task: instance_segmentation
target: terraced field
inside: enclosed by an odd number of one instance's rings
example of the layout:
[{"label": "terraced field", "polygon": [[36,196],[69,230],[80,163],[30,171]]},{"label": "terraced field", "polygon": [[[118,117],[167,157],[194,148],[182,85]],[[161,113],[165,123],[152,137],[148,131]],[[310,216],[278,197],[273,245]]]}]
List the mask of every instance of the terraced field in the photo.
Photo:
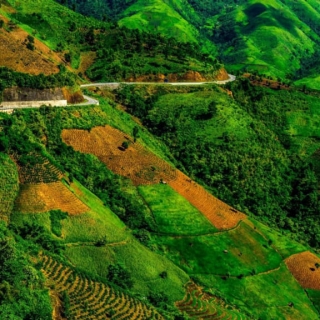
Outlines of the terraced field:
[{"label": "terraced field", "polygon": [[28,162],[22,164],[22,158],[18,155],[14,154],[10,157],[17,163],[19,172],[19,180],[21,184],[30,184],[45,183],[49,183],[59,181],[63,177],[63,173],[57,168],[52,164],[50,162],[47,158],[39,154],[30,154],[28,157]]},{"label": "terraced field", "polygon": [[[131,179],[135,185],[142,185],[155,184],[161,181],[168,184],[208,218],[208,220],[219,230],[234,228],[240,221],[245,219],[246,215],[232,208],[210,194],[202,187],[193,181],[181,172],[173,168],[169,164],[146,149],[138,143],[134,143],[132,138],[120,131],[109,126],[92,128],[90,131],[80,130],[63,130],[62,137],[65,143],[71,146],[76,150],[85,153],[91,153],[98,157],[109,169],[118,174]],[[123,141],[129,143],[128,149],[124,150],[122,146]]]},{"label": "terraced field", "polygon": [[177,308],[182,312],[184,312],[193,319],[246,319],[237,310],[231,307],[226,305],[224,301],[213,296],[208,293],[202,291],[202,289],[193,283],[189,283],[187,289],[187,293],[183,300],[176,303]]},{"label": "terraced field", "polygon": [[309,251],[293,255],[286,260],[286,264],[290,271],[300,284],[303,288],[307,289],[320,290],[320,259]]},{"label": "terraced field", "polygon": [[75,194],[70,191],[62,182],[58,181],[58,182],[49,183],[27,184],[21,185],[21,188],[19,196],[16,201],[16,206],[17,210],[23,213],[42,213],[47,212],[51,210],[61,210],[70,214],[71,215],[78,215],[89,211],[89,209],[82,201],[77,198]]},{"label": "terraced field", "polygon": [[92,280],[76,273],[70,268],[56,261],[50,257],[44,255],[40,257],[43,264],[42,270],[47,280],[47,285],[51,287],[54,286],[54,290],[61,296],[65,292],[69,298],[70,302],[70,306],[69,310],[70,316],[68,319],[87,320],[92,319],[96,320],[103,319],[160,319],[164,319],[154,308],[147,305],[123,292],[117,290],[106,284]]}]

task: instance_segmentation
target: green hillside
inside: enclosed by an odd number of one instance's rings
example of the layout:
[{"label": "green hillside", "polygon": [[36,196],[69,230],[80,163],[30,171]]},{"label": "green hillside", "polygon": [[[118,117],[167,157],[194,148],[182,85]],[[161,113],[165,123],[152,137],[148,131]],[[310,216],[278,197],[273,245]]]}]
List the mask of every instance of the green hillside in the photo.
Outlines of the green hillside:
[{"label": "green hillside", "polygon": [[[61,88],[70,95],[80,92],[80,84],[86,82],[139,82],[109,86],[90,85],[82,92],[100,102],[95,105],[42,106],[38,108],[17,108],[7,113],[0,106],[0,319],[25,320],[53,319],[80,320],[112,319],[189,320],[218,319],[318,319],[320,315],[320,195],[320,120],[318,82],[319,72],[320,16],[319,1],[254,0],[246,1],[151,0],[105,1],[1,0],[0,5],[0,46],[9,45],[0,55],[0,102],[5,98],[3,91],[9,87],[21,94],[24,90]],[[224,85],[215,85],[213,80],[226,75],[222,62],[227,66],[227,72],[237,72],[237,77]],[[213,82],[201,85],[171,83],[212,80]],[[283,78],[291,85],[280,85]]]}]

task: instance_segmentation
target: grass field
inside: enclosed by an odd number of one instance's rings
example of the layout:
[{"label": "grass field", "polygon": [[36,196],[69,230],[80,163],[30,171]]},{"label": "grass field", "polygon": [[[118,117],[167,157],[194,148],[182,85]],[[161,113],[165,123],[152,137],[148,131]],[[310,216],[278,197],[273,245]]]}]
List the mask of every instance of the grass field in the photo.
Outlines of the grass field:
[{"label": "grass field", "polygon": [[[199,275],[197,278],[203,283],[215,283],[215,286],[228,302],[238,305],[243,310],[253,315],[253,317],[266,320],[271,319],[317,319],[318,315],[314,307],[304,291],[290,273],[283,262],[280,267],[272,271],[257,275],[245,277],[240,280],[236,278],[223,279],[220,277],[215,277],[208,275]],[[288,305],[292,303],[292,308]]]},{"label": "grass field", "polygon": [[[124,265],[134,283],[132,291],[146,297],[150,292],[164,293],[169,299],[171,303],[182,299],[185,293],[183,286],[190,278],[179,268],[165,258],[151,251],[132,238],[127,241],[107,245],[103,247],[85,246],[71,246],[66,248],[66,255],[72,263],[82,269],[104,277],[106,276],[107,267],[111,264],[120,263]],[[161,277],[160,274],[165,271],[168,273],[166,278]]]},{"label": "grass field", "polygon": [[282,260],[280,256],[274,249],[270,247],[265,239],[245,222],[242,222],[238,227],[232,230],[205,236],[195,236],[155,237],[155,240],[162,249],[168,258],[169,258],[191,275],[202,274],[240,277],[246,275],[254,274],[267,271],[278,267]]},{"label": "grass field", "polygon": [[250,218],[250,220],[256,228],[257,232],[260,232],[263,236],[268,238],[271,243],[272,247],[280,254],[283,259],[287,258],[294,254],[302,252],[308,249],[303,245],[290,238],[290,234],[284,234],[265,225],[261,223],[254,219]]},{"label": "grass field", "polygon": [[194,235],[212,233],[218,230],[203,216],[203,215],[184,198],[172,189],[169,185],[158,184],[157,185],[145,186],[139,186],[138,188],[139,192],[147,204],[153,214],[156,225],[156,232],[167,234],[182,235]]},{"label": "grass field", "polygon": [[[145,1],[139,0],[123,12],[126,17],[120,20],[120,25],[141,30],[155,32],[159,32],[167,36],[176,38],[183,42],[190,41],[197,42],[198,31],[177,12],[173,9],[172,5],[158,0],[149,0]],[[177,4],[181,5],[182,1],[177,1]]]}]

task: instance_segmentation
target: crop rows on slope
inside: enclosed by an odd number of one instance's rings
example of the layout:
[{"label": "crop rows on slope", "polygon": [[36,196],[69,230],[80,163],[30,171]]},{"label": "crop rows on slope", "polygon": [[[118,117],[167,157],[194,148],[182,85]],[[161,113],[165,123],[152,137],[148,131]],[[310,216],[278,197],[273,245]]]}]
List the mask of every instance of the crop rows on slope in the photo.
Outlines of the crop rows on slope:
[{"label": "crop rows on slope", "polygon": [[189,283],[188,286],[186,295],[183,300],[176,303],[178,309],[194,319],[243,319],[243,317],[238,311],[234,309],[230,310],[223,301],[209,294],[202,291],[198,286],[193,283]]},{"label": "crop rows on slope", "polygon": [[47,158],[39,154],[31,154],[29,158],[32,158],[32,162],[21,164],[21,158],[18,154],[14,154],[10,157],[18,164],[19,176],[19,180],[21,184],[30,184],[45,183],[49,183],[59,181],[63,177],[63,173],[57,168],[52,164],[51,164]]},{"label": "crop rows on slope", "polygon": [[131,179],[135,185],[152,184],[159,183],[162,179],[207,217],[210,222],[218,229],[229,229],[234,227],[242,220],[246,218],[244,214],[237,211],[210,194],[202,187],[194,182],[181,172],[175,169],[163,160],[147,150],[138,143],[132,143],[127,150],[122,150],[121,146],[124,141],[132,142],[132,139],[120,131],[109,126],[92,128],[90,131],[80,130],[63,130],[62,137],[65,143],[72,146],[76,150],[85,153],[90,153],[96,155],[100,160],[106,164],[109,169],[118,174],[127,177]]},{"label": "crop rows on slope", "polygon": [[290,271],[300,284],[303,288],[307,289],[320,290],[320,259],[309,251],[293,255],[285,261],[287,266]]},{"label": "crop rows on slope", "polygon": [[81,214],[86,212],[90,209],[70,191],[63,183],[58,181],[59,182],[55,182],[46,184],[28,184],[22,185],[18,199],[16,201],[16,207],[20,212],[25,213],[42,213],[47,212],[51,210],[60,210],[68,213],[72,215],[76,215]]},{"label": "crop rows on slope", "polygon": [[225,203],[213,196],[201,186],[194,182],[188,177],[180,171],[177,171],[177,175],[175,180],[169,181],[169,185],[181,195],[186,198],[189,202],[201,212],[205,215],[212,224],[219,229],[229,229],[235,227],[240,221],[245,219],[246,215],[234,209]]},{"label": "crop rows on slope", "polygon": [[56,261],[50,257],[43,255],[41,258],[43,265],[42,271],[47,279],[48,286],[54,285],[55,290],[61,295],[65,291],[69,297],[70,303],[70,307],[69,311],[71,316],[67,319],[75,319],[79,320],[86,319],[116,319],[120,320],[129,319],[164,319],[155,309],[144,304],[140,301],[103,283],[89,279],[88,277],[76,273],[70,268]]}]

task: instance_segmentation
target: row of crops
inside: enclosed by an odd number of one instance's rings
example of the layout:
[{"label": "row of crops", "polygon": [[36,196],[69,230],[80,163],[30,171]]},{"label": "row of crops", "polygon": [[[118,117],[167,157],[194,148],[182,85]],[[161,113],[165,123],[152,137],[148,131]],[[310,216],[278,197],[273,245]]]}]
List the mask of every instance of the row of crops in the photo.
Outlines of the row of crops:
[{"label": "row of crops", "polygon": [[54,289],[61,297],[65,315],[68,315],[68,319],[75,319],[79,320],[90,319],[94,320],[105,319],[123,320],[128,319],[164,319],[155,309],[147,305],[125,293],[104,283],[90,279],[87,275],[82,274],[48,256],[44,255],[40,257],[43,264],[42,270],[47,280],[48,286]]},{"label": "row of crops", "polygon": [[183,300],[176,303],[176,305],[180,311],[185,313],[194,319],[227,319],[229,320],[244,319],[243,315],[233,308],[228,306],[221,300],[207,293],[202,291],[200,287],[193,283],[188,283],[187,293]]}]

